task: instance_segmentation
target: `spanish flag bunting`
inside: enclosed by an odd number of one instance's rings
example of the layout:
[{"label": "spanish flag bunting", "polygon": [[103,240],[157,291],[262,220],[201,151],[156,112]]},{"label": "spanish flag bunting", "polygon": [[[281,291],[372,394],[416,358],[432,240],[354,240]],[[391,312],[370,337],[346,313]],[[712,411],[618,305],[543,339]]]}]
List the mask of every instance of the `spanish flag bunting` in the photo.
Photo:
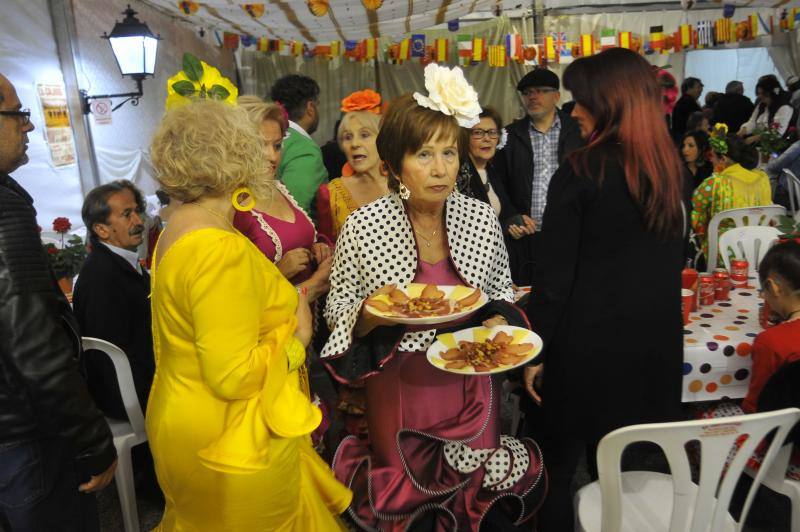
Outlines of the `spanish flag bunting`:
[{"label": "spanish flag bunting", "polygon": [[266,37],[262,37],[257,39],[257,50],[261,52],[265,52],[269,51],[269,39],[265,38]]},{"label": "spanish flag bunting", "polygon": [[545,51],[545,61],[550,62],[556,62],[555,39],[549,35],[544,37]]},{"label": "spanish flag bunting", "polygon": [[486,51],[485,40],[482,38],[473,38],[472,57],[473,62],[483,62],[486,58]]},{"label": "spanish flag bunting", "polygon": [[292,41],[291,48],[291,53],[293,56],[297,56],[302,55],[303,49],[303,43],[299,41]]},{"label": "spanish flag bunting", "polygon": [[581,56],[585,57],[594,55],[594,41],[593,34],[581,34]]},{"label": "spanish flag bunting", "polygon": [[680,52],[682,48],[681,39],[682,39],[680,30],[679,30],[674,33],[673,37],[674,49],[675,52]]},{"label": "spanish flag bunting", "polygon": [[631,32],[619,32],[618,38],[619,42],[619,47],[627,49],[631,49]]},{"label": "spanish flag bunting", "polygon": [[680,38],[680,46],[683,48],[689,47],[692,43],[692,30],[691,25],[687,24],[681,24],[679,28]]},{"label": "spanish flag bunting", "polygon": [[338,41],[331,41],[330,45],[331,49],[331,52],[330,57],[337,57],[341,55],[341,42],[337,40]]},{"label": "spanish flag bunting", "polygon": [[264,15],[265,8],[263,3],[248,3],[246,4],[242,4],[241,7],[245,12],[253,18],[259,18]]},{"label": "spanish flag bunting", "polygon": [[410,39],[406,38],[401,41],[399,51],[398,59],[402,61],[402,60],[406,60],[410,59],[411,55],[411,44]]},{"label": "spanish flag bunting", "polygon": [[436,38],[435,41],[435,47],[434,60],[440,63],[448,61],[449,55],[449,39],[443,38]]},{"label": "spanish flag bunting", "polygon": [[502,45],[493,45],[489,46],[489,67],[506,67],[506,49],[505,45],[501,44]]}]

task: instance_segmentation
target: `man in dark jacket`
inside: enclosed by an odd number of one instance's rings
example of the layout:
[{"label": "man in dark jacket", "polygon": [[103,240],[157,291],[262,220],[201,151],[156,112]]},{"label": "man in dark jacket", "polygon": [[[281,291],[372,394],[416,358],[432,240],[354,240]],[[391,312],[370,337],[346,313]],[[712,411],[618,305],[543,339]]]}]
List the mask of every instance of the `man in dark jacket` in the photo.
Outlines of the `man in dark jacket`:
[{"label": "man in dark jacket", "polygon": [[[129,181],[115,181],[93,189],[85,198],[82,210],[82,217],[90,236],[91,250],[80,272],[74,291],[73,306],[83,335],[103,339],[116,345],[127,355],[139,403],[144,411],[155,370],[151,326],[151,313],[149,300],[150,278],[139,262],[136,250],[143,240],[144,226],[141,217],[145,207],[145,201],[140,191]],[[127,419],[114,367],[106,354],[89,350],[86,354],[87,379],[90,392],[100,408],[110,418]]]},{"label": "man in dark jacket", "polygon": [[569,116],[555,107],[560,99],[560,82],[556,74],[546,69],[533,69],[518,82],[517,89],[521,94],[528,115],[507,126],[508,141],[505,147],[496,154],[495,161],[498,166],[498,175],[503,177],[506,191],[511,201],[510,217],[503,220],[509,239],[508,244],[513,280],[518,286],[530,285],[531,264],[535,259],[536,232],[540,230],[550,179],[568,154],[583,144],[577,123]]},{"label": "man in dark jacket", "polygon": [[676,141],[681,139],[686,131],[686,127],[689,116],[694,112],[702,111],[700,106],[698,100],[703,91],[704,86],[698,78],[692,77],[687,77],[681,85],[681,96],[676,103],[672,113],[672,136]]},{"label": "man in dark jacket", "polygon": [[738,132],[742,124],[748,121],[755,107],[753,103],[748,97],[744,95],[744,87],[741,81],[731,81],[726,86],[726,90],[724,95],[720,96],[714,106],[713,120],[711,125],[718,123],[725,123],[728,127],[730,132]]},{"label": "man in dark jacket", "polygon": [[116,464],[116,453],[107,423],[92,401],[80,374],[81,344],[77,325],[50,269],[40,241],[32,198],[8,174],[27,162],[27,134],[34,129],[28,109],[23,111],[14,87],[0,74],[0,522],[6,521],[12,530],[46,530],[71,531],[100,530],[93,493],[111,482]]}]

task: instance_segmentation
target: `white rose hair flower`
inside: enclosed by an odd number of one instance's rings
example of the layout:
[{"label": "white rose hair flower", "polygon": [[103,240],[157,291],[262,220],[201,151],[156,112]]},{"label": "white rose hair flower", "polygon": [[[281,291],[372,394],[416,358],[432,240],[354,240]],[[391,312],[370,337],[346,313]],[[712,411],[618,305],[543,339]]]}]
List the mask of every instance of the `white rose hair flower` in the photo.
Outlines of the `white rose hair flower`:
[{"label": "white rose hair flower", "polygon": [[425,87],[428,92],[427,96],[417,92],[412,95],[419,105],[455,117],[461,127],[470,128],[479,122],[479,115],[482,110],[478,101],[478,94],[466,80],[462,71],[459,67],[448,68],[431,62],[424,69]]}]

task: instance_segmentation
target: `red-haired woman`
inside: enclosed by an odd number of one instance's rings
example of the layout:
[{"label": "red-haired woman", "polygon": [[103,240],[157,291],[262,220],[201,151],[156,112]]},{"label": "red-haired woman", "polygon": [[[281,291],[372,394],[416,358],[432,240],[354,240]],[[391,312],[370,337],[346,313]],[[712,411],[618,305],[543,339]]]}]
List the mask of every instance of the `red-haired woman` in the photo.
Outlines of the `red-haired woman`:
[{"label": "red-haired woman", "polygon": [[[571,531],[573,524],[570,484],[581,454],[586,449],[588,462],[594,465],[594,450],[599,439],[611,430],[631,424],[669,420],[679,415],[682,360],[682,331],[679,293],[685,217],[682,208],[683,167],[664,121],[660,88],[648,63],[636,53],[623,49],[613,49],[574,62],[564,72],[564,83],[576,102],[572,115],[578,122],[587,146],[574,152],[553,176],[549,188],[537,264],[534,273],[534,294],[527,310],[533,329],[543,337],[545,346],[544,373],[541,366],[525,368],[525,386],[536,401],[542,403],[545,423],[541,430],[550,482],[548,497],[540,516],[539,531]],[[539,373],[543,376],[541,389],[533,384]]]}]

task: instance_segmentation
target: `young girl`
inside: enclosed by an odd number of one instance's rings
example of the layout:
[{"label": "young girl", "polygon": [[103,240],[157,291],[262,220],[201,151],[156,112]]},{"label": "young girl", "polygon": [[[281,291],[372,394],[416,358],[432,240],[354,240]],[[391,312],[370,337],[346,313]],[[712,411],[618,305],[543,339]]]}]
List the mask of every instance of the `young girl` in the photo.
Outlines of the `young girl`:
[{"label": "young girl", "polygon": [[[702,414],[703,418],[714,418],[754,413],[758,410],[759,397],[770,379],[778,370],[790,363],[800,361],[800,243],[790,241],[777,244],[768,251],[760,264],[759,273],[762,297],[769,306],[773,313],[779,317],[780,323],[761,332],[754,341],[752,354],[753,362],[750,382],[748,392],[740,407],[731,403],[723,403]],[[787,477],[796,480],[800,480],[800,450],[795,447],[787,473]],[[764,452],[758,448],[747,465],[752,468],[758,469]]]}]

